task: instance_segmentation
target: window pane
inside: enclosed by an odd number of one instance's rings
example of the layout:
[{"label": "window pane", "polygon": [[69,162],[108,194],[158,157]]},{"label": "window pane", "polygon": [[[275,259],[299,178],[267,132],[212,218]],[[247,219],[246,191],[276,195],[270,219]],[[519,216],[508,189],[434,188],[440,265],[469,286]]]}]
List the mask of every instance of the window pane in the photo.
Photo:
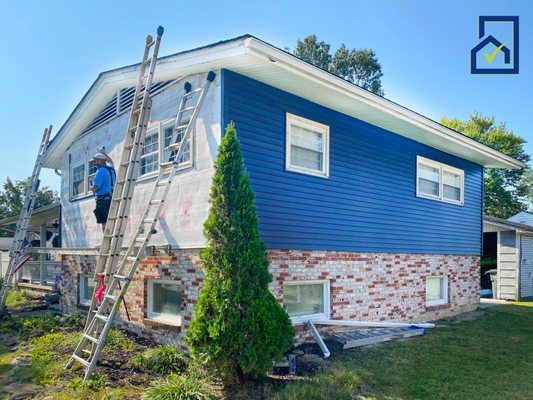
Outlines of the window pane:
[{"label": "window pane", "polygon": [[162,314],[176,316],[180,316],[180,306],[181,302],[180,297],[180,284],[164,283],[159,283],[153,282],[153,292],[152,296],[153,300],[152,312],[158,314]]},{"label": "window pane", "polygon": [[96,165],[95,165],[93,160],[90,160],[88,163],[88,172],[87,187],[87,191],[89,191],[97,171]]},{"label": "window pane", "polygon": [[158,134],[156,133],[152,133],[154,134],[146,135],[145,138],[143,150],[143,154],[147,154],[158,151],[158,137],[157,139]]},{"label": "window pane", "polygon": [[419,193],[426,194],[434,196],[439,196],[439,169],[434,167],[427,166],[422,164],[418,164],[419,188]]},{"label": "window pane", "polygon": [[443,170],[443,197],[450,200],[459,201],[461,200],[461,175],[449,171]]},{"label": "window pane", "polygon": [[441,278],[427,278],[426,281],[426,299],[427,301],[443,299],[442,285],[443,279]]},{"label": "window pane", "polygon": [[142,175],[150,172],[155,171],[158,169],[158,157],[157,153],[141,158],[141,160],[139,170],[139,175]]},{"label": "window pane", "polygon": [[322,171],[323,161],[323,153],[301,148],[295,146],[291,146],[291,165],[302,167],[319,171]]},{"label": "window pane", "polygon": [[443,184],[459,188],[461,187],[461,175],[448,171],[444,170],[443,173]]},{"label": "window pane", "polygon": [[291,145],[315,151],[322,152],[323,148],[323,135],[321,132],[315,131],[298,126],[292,125],[291,128]]},{"label": "window pane", "polygon": [[321,313],[324,313],[324,284],[318,284],[290,285],[285,285],[283,289],[283,298],[284,308],[291,317],[298,316]]},{"label": "window pane", "polygon": [[81,166],[74,167],[72,170],[72,195],[75,196],[84,193],[84,177],[85,169],[84,165],[79,165]]},{"label": "window pane", "polygon": [[314,131],[297,125],[290,125],[290,163],[291,165],[319,171],[323,171],[324,163],[324,134],[318,131]]},{"label": "window pane", "polygon": [[[164,134],[165,142],[164,140],[165,148],[165,157],[167,161],[171,157],[171,161],[175,155],[176,150],[172,150],[168,158],[166,154],[168,150],[167,147],[169,146],[171,137],[173,132],[173,126],[164,129]],[[181,163],[185,162],[190,161],[190,136],[184,149],[182,155]],[[178,131],[176,142],[177,143],[181,142],[182,136],[185,132],[183,128],[182,130]]]},{"label": "window pane", "polygon": [[81,277],[81,284],[82,286],[80,296],[80,301],[83,303],[89,302],[93,299],[92,298],[94,292],[95,284],[94,280],[92,276],[85,276],[85,275]]},{"label": "window pane", "polygon": [[443,196],[445,199],[457,201],[461,201],[461,189],[459,188],[446,185],[444,185],[443,188]]}]

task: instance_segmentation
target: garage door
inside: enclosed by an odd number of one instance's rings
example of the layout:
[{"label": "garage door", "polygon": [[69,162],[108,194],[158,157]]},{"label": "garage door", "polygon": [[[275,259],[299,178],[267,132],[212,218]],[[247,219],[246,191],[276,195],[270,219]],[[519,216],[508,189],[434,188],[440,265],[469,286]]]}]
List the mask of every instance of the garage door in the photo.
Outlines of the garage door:
[{"label": "garage door", "polygon": [[533,296],[533,237],[529,237],[521,236],[521,251],[520,274],[520,298]]}]

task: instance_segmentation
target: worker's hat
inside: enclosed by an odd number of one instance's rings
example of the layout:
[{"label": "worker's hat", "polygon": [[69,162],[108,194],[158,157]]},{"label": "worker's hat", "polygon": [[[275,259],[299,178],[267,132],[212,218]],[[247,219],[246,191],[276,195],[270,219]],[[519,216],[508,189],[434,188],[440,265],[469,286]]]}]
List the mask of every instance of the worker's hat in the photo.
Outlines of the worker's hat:
[{"label": "worker's hat", "polygon": [[98,153],[94,155],[93,158],[93,159],[97,159],[106,160],[106,159],[105,155],[101,153]]}]

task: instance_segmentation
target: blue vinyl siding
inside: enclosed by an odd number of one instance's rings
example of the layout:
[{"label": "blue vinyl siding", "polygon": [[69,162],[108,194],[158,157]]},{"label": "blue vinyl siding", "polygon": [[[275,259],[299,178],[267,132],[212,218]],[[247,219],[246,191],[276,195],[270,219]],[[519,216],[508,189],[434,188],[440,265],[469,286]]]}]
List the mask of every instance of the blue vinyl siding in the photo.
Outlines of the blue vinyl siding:
[{"label": "blue vinyl siding", "polygon": [[[313,103],[225,69],[222,74],[223,84],[223,124],[234,121],[242,147],[245,164],[256,194],[256,206],[259,218],[260,235],[269,248],[376,252],[452,254],[478,255],[481,251],[482,205],[482,167],[478,165]],[[329,179],[285,171],[285,136],[287,112],[330,126],[330,160]],[[416,165],[417,155],[464,170],[465,182],[464,206],[416,197]]]}]

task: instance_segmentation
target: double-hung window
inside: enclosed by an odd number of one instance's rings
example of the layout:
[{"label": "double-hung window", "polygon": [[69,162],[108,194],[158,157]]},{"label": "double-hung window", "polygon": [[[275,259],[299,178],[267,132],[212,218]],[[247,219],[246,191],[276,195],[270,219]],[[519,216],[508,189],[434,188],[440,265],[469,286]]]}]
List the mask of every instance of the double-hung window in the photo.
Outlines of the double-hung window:
[{"label": "double-hung window", "polygon": [[426,305],[431,306],[444,305],[448,303],[448,288],[447,277],[426,277]]},{"label": "double-hung window", "polygon": [[328,177],[329,173],[329,127],[325,125],[292,114],[286,113],[286,170],[324,177]]},{"label": "double-hung window", "polygon": [[423,157],[417,156],[417,196],[463,205],[464,200],[464,171]]},{"label": "double-hung window", "polygon": [[159,152],[159,130],[158,129],[147,132],[145,138],[139,168],[139,175],[144,175],[154,171],[158,170]]},{"label": "double-hung window", "polygon": [[71,189],[72,197],[80,196],[85,193],[85,164],[81,164],[72,168],[71,181],[71,185],[72,185]]},{"label": "double-hung window", "polygon": [[[171,157],[176,154],[178,148],[176,145],[169,149],[174,127],[173,121],[170,123],[160,123],[146,134],[141,161],[139,168],[139,176],[145,175],[159,170],[159,164],[164,163],[168,161],[172,161]],[[191,140],[192,135],[191,133],[182,154],[182,158],[179,167],[184,168],[192,165]],[[181,142],[184,131],[178,131],[175,143]]]},{"label": "double-hung window", "polygon": [[147,317],[153,319],[168,323],[177,325],[181,323],[181,295],[180,293],[181,287],[180,282],[168,280],[148,280],[148,304]]},{"label": "double-hung window", "polygon": [[303,281],[285,282],[283,286],[283,305],[293,322],[299,322],[308,320],[311,318],[329,318],[329,281],[319,280],[321,281]]}]

